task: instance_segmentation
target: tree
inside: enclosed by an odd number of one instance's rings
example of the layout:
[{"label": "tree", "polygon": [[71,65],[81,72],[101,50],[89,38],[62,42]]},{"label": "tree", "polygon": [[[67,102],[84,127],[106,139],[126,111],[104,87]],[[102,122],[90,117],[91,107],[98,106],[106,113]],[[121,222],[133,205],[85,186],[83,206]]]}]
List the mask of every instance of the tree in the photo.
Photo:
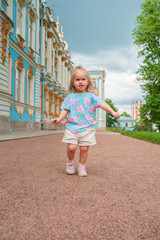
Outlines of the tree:
[{"label": "tree", "polygon": [[[107,112],[106,115],[106,126],[108,127],[112,127],[114,124],[115,123],[119,121],[115,118],[114,118],[112,114]],[[105,101],[113,110],[117,112],[118,110],[114,105],[114,104],[111,99],[107,99],[109,98],[105,99]]]},{"label": "tree", "polygon": [[141,82],[141,86],[143,90],[144,94],[145,103],[143,109],[143,114],[145,108],[145,113],[148,117],[152,123],[156,124],[160,131],[160,0],[145,0],[141,6],[141,14],[137,18],[137,25],[133,31],[134,42],[139,48],[138,57],[143,57],[142,63],[139,67],[138,72],[138,76],[137,80]]},{"label": "tree", "polygon": [[130,115],[126,112],[125,111],[119,116],[130,117],[132,116]]},{"label": "tree", "polygon": [[152,131],[153,124],[152,124],[151,120],[150,120],[148,115],[147,114],[147,108],[146,104],[143,104],[140,108],[140,120],[136,123],[137,129],[135,130],[140,131]]}]

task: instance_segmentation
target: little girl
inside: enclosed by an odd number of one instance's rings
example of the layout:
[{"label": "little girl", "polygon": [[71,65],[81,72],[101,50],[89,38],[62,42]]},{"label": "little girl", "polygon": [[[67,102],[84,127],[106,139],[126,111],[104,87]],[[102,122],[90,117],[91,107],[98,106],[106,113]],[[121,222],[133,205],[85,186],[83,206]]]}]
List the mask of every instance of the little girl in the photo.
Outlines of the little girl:
[{"label": "little girl", "polygon": [[91,93],[90,94],[92,85],[90,77],[88,72],[84,68],[80,67],[76,67],[71,75],[71,79],[69,89],[70,94],[66,98],[62,104],[60,114],[58,118],[50,121],[54,124],[57,124],[63,120],[67,115],[69,113],[68,121],[67,119],[66,124],[66,128],[62,142],[68,143],[67,154],[68,158],[66,164],[66,170],[67,174],[75,174],[75,163],[74,159],[75,151],[79,145],[80,151],[80,157],[78,167],[78,175],[83,177],[87,175],[85,164],[87,159],[88,154],[89,146],[96,144],[95,134],[95,130],[93,127],[95,126],[94,117],[94,112],[97,107],[99,107],[104,110],[112,114],[115,118],[119,118],[119,114],[112,109],[109,105],[101,101],[99,97]]}]

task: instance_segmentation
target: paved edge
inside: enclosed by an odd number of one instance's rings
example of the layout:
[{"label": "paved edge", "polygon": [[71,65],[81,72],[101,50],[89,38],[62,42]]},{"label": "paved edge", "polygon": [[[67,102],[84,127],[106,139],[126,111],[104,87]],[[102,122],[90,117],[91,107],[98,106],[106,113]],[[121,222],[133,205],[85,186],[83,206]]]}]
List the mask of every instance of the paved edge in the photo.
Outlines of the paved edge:
[{"label": "paved edge", "polygon": [[[0,142],[15,140],[21,139],[32,138],[36,137],[47,136],[57,134],[63,134],[64,132],[64,130],[41,130],[39,131],[34,131],[22,132],[18,132],[11,134],[2,134],[0,137]],[[120,135],[121,133],[108,132],[98,131],[100,129],[97,129],[96,134],[100,135],[101,134],[112,135],[110,134],[116,135]]]},{"label": "paved edge", "polygon": [[45,131],[47,130],[40,130],[42,131],[37,131],[23,132],[19,132],[11,134],[5,134],[0,136],[0,142],[14,140],[22,139],[31,138],[45,136],[57,134],[61,134],[64,133],[64,130],[51,130]]}]

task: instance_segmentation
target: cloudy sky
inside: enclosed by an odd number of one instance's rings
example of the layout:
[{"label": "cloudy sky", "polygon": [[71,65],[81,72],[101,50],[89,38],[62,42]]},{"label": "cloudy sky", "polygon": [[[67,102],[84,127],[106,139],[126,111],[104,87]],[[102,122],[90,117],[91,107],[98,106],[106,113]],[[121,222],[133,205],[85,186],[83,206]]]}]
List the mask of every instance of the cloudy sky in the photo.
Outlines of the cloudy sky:
[{"label": "cloudy sky", "polygon": [[68,43],[71,53],[72,60],[75,64],[92,65],[99,65],[103,64],[106,73],[105,94],[105,98],[110,98],[118,109],[121,114],[125,110],[130,114],[131,105],[132,101],[143,100],[141,88],[136,80],[136,73],[140,61],[137,57],[137,47],[134,45],[132,37],[132,32],[136,24],[136,17],[141,13],[141,3],[145,0],[80,0],[82,1],[74,0],[47,0],[47,4],[53,11],[53,16],[56,22],[57,16],[59,16],[60,23],[63,27],[64,35],[64,40]]}]

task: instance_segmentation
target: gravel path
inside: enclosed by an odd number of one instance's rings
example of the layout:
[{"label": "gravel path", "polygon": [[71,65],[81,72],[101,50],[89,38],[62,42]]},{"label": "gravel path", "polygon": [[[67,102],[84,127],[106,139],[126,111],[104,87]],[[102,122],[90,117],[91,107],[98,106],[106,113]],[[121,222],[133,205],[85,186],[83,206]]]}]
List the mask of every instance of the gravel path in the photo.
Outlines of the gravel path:
[{"label": "gravel path", "polygon": [[[1,209],[0,240],[59,240],[63,239],[70,240],[86,240],[90,239],[99,240],[105,239],[114,240],[122,239],[127,240],[137,240],[141,239],[150,240],[160,240],[160,146],[158,145],[116,134],[110,134],[103,130],[98,130],[97,139],[97,145],[90,148],[89,156],[87,164],[88,178],[80,178],[77,174],[73,176],[65,175],[66,144],[61,143],[62,134],[38,137],[28,139],[7,141],[0,143],[1,151],[0,169],[1,181]],[[78,159],[78,151],[76,155]]]}]

